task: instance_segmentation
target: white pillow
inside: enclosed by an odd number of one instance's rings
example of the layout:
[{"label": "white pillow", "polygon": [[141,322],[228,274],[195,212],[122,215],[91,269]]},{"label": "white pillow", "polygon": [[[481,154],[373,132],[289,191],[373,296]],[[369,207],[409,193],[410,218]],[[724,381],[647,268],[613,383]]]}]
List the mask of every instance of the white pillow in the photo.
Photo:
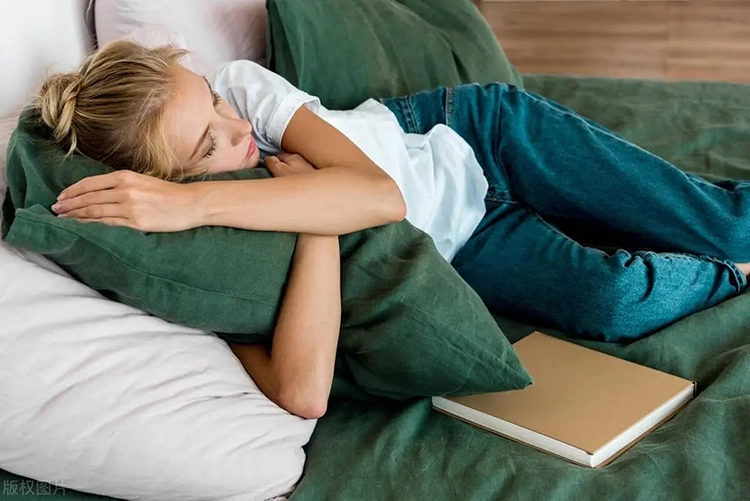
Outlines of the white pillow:
[{"label": "white pillow", "polygon": [[2,73],[0,80],[0,117],[6,117],[18,113],[33,97],[47,74],[56,71],[69,71],[78,65],[92,47],[90,34],[85,23],[85,12],[89,0],[7,0],[0,2],[0,66]]},{"label": "white pillow", "polygon": [[[172,45],[178,48],[184,49],[188,49],[185,39],[177,32],[162,25],[147,25],[135,29],[127,34],[126,38],[130,39],[146,47],[156,47],[166,45]],[[196,70],[192,62],[193,57],[191,53],[179,60],[181,65],[195,72]]]},{"label": "white pillow", "polygon": [[280,409],[259,391],[225,342],[215,336],[169,323],[106,298],[76,281],[44,257],[19,251],[0,241],[0,425],[0,469],[69,488],[125,499],[162,501],[266,499],[288,493],[301,476],[305,457],[302,446],[307,443],[317,421],[301,419]]},{"label": "white pillow", "polygon": [[[7,185],[6,167],[7,163],[7,152],[8,142],[13,131],[18,121],[18,117],[11,117],[13,118],[0,119],[0,205],[1,205],[5,196]],[[2,218],[2,214],[0,212],[0,222]]]},{"label": "white pillow", "polygon": [[192,52],[195,71],[204,74],[208,73],[220,63],[240,59],[248,59],[264,64],[266,52],[266,0],[98,0],[95,5],[95,25],[99,45],[121,38],[140,28],[157,25],[177,33],[184,38],[187,48]]}]

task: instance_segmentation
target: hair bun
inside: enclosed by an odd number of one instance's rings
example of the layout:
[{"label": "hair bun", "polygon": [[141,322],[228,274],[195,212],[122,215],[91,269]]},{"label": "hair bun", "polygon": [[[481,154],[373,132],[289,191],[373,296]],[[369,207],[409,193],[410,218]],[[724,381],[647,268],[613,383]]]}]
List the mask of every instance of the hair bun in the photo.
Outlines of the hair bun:
[{"label": "hair bun", "polygon": [[83,75],[79,72],[54,74],[46,80],[39,93],[37,102],[42,118],[46,125],[52,129],[54,138],[57,143],[66,147],[71,153],[76,149],[77,137],[75,129],[76,105],[82,87]]}]

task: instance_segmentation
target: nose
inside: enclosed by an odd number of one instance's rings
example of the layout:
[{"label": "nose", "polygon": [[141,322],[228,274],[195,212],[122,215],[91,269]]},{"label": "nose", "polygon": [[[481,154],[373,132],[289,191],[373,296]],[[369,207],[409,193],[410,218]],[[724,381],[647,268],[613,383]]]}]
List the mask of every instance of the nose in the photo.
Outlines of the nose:
[{"label": "nose", "polygon": [[252,132],[252,127],[249,121],[241,119],[233,119],[232,142],[233,146],[239,145],[246,141]]}]

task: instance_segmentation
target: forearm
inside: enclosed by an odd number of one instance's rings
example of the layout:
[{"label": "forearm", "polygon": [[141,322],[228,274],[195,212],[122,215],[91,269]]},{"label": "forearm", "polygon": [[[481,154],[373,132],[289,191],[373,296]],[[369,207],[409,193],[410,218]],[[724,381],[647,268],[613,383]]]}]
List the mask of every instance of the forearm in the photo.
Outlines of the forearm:
[{"label": "forearm", "polygon": [[301,234],[298,238],[290,276],[275,331],[270,356],[262,346],[254,345],[231,344],[233,350],[261,390],[279,405],[293,413],[309,418],[318,418],[324,413],[330,392],[341,318],[340,267],[338,237],[307,235]]},{"label": "forearm", "polygon": [[399,221],[405,216],[405,208],[402,196],[394,181],[386,173],[365,172],[345,167],[332,167],[298,175],[256,180],[216,181],[192,183],[199,225],[222,226],[261,231],[277,231],[326,235],[338,235]]}]

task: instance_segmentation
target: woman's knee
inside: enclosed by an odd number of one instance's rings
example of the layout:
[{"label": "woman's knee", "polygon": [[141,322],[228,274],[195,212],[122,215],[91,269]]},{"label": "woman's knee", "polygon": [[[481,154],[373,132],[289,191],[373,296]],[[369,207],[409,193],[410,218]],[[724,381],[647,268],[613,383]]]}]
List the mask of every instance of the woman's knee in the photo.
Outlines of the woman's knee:
[{"label": "woman's knee", "polygon": [[589,274],[578,289],[571,291],[571,295],[576,298],[575,317],[567,326],[573,335],[609,342],[631,341],[644,337],[665,324],[664,319],[669,317],[670,305],[670,297],[662,297],[654,292],[653,275],[642,257],[623,252],[613,256],[598,270]]},{"label": "woman's knee", "polygon": [[650,334],[652,322],[644,316],[645,312],[639,312],[637,306],[623,298],[617,296],[614,292],[610,294],[602,292],[603,296],[595,298],[591,297],[581,299],[580,312],[569,325],[570,335],[608,342],[619,342],[635,340]]}]

